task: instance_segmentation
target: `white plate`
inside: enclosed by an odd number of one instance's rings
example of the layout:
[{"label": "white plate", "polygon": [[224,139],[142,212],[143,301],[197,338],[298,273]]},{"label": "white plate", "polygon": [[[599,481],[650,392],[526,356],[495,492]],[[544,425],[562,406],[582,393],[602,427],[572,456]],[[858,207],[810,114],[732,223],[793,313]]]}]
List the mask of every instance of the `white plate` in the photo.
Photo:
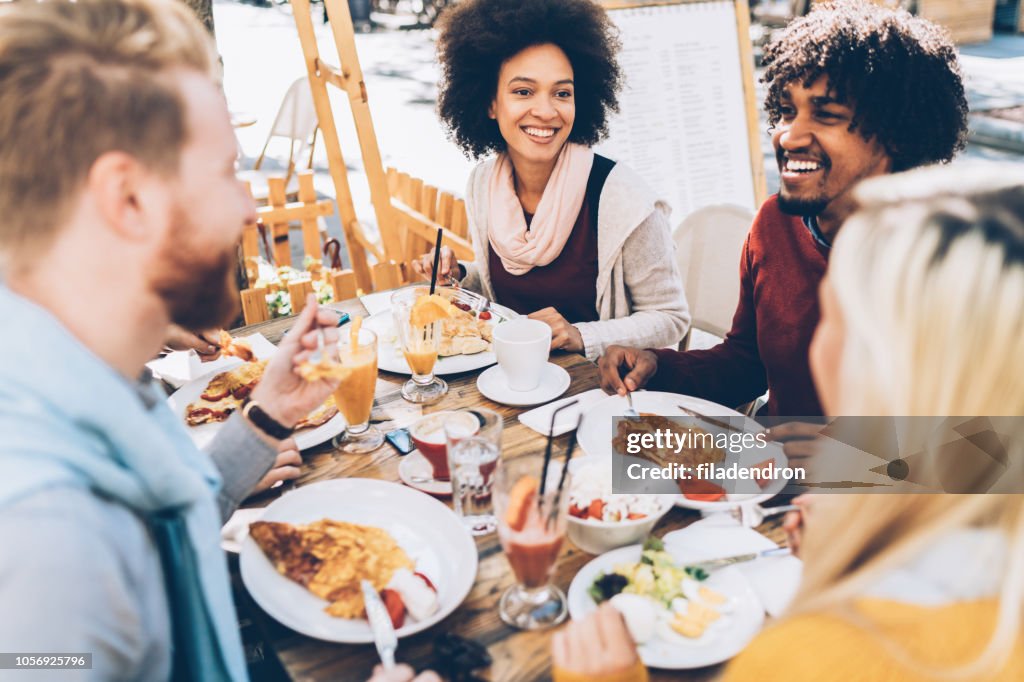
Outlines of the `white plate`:
[{"label": "white plate", "polygon": [[[634,407],[638,413],[652,413],[662,416],[691,417],[678,406],[685,406],[709,417],[744,417],[744,428],[755,433],[763,428],[754,420],[732,409],[710,401],[690,396],[665,392],[639,391],[632,394]],[[624,415],[627,405],[626,397],[612,395],[586,411],[577,435],[579,445],[588,455],[609,458],[613,457],[612,442],[613,417]],[[690,500],[681,495],[677,497],[676,506],[710,512],[724,511],[746,504],[758,504],[774,497],[785,487],[787,480],[780,478],[775,480],[760,493],[730,493],[722,500],[713,502]],[[785,468],[788,461],[781,447],[771,442],[765,449],[750,449],[740,453],[728,453],[723,466],[736,461],[750,466],[773,456],[777,468]]]},{"label": "white plate", "polygon": [[[704,584],[730,599],[733,609],[715,622],[701,638],[685,642],[664,640],[656,635],[638,648],[638,652],[645,666],[666,669],[691,669],[717,664],[727,660],[738,654],[760,630],[764,622],[764,609],[753,588],[744,576],[733,567],[727,567],[713,572]],[[610,573],[617,564],[639,561],[642,548],[639,544],[610,551],[592,560],[579,571],[570,585],[567,597],[570,615],[575,621],[596,610],[597,606],[587,591],[599,573]],[[669,547],[665,547],[685,566],[686,557]]]},{"label": "white plate", "polygon": [[[424,621],[408,621],[395,633],[401,638],[421,631],[442,620],[462,603],[472,587],[477,574],[478,552],[472,537],[452,510],[432,497],[399,484],[377,480],[348,478],[311,484],[284,495],[267,507],[262,520],[306,524],[324,518],[380,527],[389,533],[437,588],[440,609]],[[239,560],[242,580],[255,601],[269,614],[287,627],[313,638],[340,643],[369,643],[375,641],[369,623],[362,619],[343,619],[330,616],[323,610],[328,604],[297,583],[279,574],[252,538],[247,537]]]},{"label": "white plate", "polygon": [[[295,432],[293,436],[299,449],[304,450],[325,442],[345,431],[346,423],[340,412],[323,424],[314,428],[306,428]],[[215,371],[187,383],[169,397],[168,402],[171,408],[185,424],[185,412],[189,404],[197,401],[216,372]],[[208,445],[223,425],[223,422],[214,422],[194,426],[184,425],[197,448],[202,448]],[[234,358],[235,362],[226,368],[230,369],[242,364],[241,360]]]},{"label": "white plate", "polygon": [[[365,319],[364,325],[378,335],[378,368],[384,371],[411,376],[412,373],[403,355],[390,308],[376,313]],[[494,364],[498,361],[493,351],[489,350],[470,355],[458,355],[438,358],[434,368],[435,376],[445,376],[478,370]],[[491,308],[500,318],[509,319],[519,316],[515,312],[497,304],[492,304]]]},{"label": "white plate", "polygon": [[561,367],[549,362],[544,368],[540,383],[537,388],[531,391],[515,391],[510,389],[503,369],[498,365],[492,367],[480,374],[477,380],[477,387],[481,394],[495,402],[513,406],[524,406],[535,405],[551,401],[563,394],[570,387],[571,379],[567,371]]},{"label": "white plate", "polygon": [[[399,466],[399,476],[403,483],[413,488],[437,497],[452,497],[452,481],[438,481],[433,479],[433,467],[423,454],[419,450],[414,450],[401,459]],[[429,477],[429,481],[415,480]]]}]

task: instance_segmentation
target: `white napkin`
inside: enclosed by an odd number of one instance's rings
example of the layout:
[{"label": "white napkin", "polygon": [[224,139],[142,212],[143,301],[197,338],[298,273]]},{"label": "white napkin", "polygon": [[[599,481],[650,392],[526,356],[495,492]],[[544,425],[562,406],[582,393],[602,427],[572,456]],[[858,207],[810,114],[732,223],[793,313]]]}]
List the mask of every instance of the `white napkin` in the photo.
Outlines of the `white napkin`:
[{"label": "white napkin", "polygon": [[367,294],[360,297],[360,300],[367,311],[368,315],[371,316],[379,312],[391,309],[390,299],[393,291],[382,292]]},{"label": "white napkin", "polygon": [[543,435],[548,435],[551,428],[551,418],[554,410],[574,400],[579,400],[579,405],[559,413],[558,420],[554,426],[554,436],[560,436],[574,429],[577,424],[581,410],[585,411],[608,396],[600,389],[593,389],[583,393],[552,402],[519,415],[519,421],[529,428]]},{"label": "white napkin", "polygon": [[[715,514],[682,529],[668,533],[662,538],[666,545],[671,547],[674,554],[682,556],[685,562],[696,562],[757,552],[775,548],[776,544],[756,531],[742,526],[728,514]],[[802,570],[802,561],[792,556],[761,558],[734,566],[750,581],[769,616],[778,617],[790,603],[799,586]]]},{"label": "white napkin", "polygon": [[221,545],[224,550],[238,554],[248,534],[250,524],[258,520],[265,511],[265,508],[246,508],[236,510],[221,530]]},{"label": "white napkin", "polygon": [[[155,375],[178,389],[187,382],[216,371],[222,371],[239,363],[236,357],[221,357],[216,360],[204,363],[200,359],[196,353],[189,351],[175,351],[161,358],[152,361],[146,364]],[[257,358],[262,360],[271,357],[277,348],[261,334],[254,334],[247,337],[236,337],[249,342]]]}]

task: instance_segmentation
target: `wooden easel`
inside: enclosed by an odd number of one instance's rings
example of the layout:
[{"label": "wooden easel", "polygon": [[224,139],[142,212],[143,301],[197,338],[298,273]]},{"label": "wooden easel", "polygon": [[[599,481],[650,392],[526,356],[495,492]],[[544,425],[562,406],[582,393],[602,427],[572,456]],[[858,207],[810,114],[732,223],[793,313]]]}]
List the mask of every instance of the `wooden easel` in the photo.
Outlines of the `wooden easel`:
[{"label": "wooden easel", "polygon": [[[368,103],[368,96],[356,50],[354,28],[346,0],[324,0],[341,67],[331,66],[322,59],[318,49],[309,0],[292,0],[293,13],[306,64],[314,102],[327,153],[346,245],[359,289],[364,292],[400,286],[412,277],[407,262],[432,247],[438,226],[444,230],[444,243],[452,247],[459,258],[472,259],[473,253],[465,231],[465,208],[462,202],[415,179],[385,173]],[[343,154],[327,89],[329,83],[347,94],[359,142],[381,240],[380,246],[367,237],[355,212]],[[371,266],[367,255],[377,262]]]}]

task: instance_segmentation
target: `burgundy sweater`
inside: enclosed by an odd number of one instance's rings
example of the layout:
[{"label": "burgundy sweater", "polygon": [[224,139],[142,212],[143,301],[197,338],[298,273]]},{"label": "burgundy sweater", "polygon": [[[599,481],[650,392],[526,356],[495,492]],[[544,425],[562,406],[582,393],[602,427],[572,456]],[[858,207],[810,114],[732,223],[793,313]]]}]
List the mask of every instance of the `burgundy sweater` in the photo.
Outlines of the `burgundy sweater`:
[{"label": "burgundy sweater", "polygon": [[822,412],[811,377],[808,359],[809,345],[819,318],[818,287],[827,267],[828,250],[818,244],[800,218],[783,214],[778,207],[777,196],[771,196],[760,209],[744,244],[740,265],[740,296],[731,328],[723,342],[711,349],[682,352],[657,349],[658,369],[647,388],[697,396],[732,407],[751,401],[769,389],[769,401],[761,414],[786,417],[819,416]]}]

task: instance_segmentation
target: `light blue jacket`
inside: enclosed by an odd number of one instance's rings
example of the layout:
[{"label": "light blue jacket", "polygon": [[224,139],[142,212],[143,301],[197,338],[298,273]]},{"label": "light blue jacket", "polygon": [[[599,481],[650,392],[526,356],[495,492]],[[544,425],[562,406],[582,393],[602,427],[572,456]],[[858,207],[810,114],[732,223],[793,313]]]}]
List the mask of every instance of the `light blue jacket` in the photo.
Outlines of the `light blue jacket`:
[{"label": "light blue jacket", "polygon": [[[197,593],[205,606],[220,661],[207,679],[246,679],[246,669],[224,554],[218,544],[221,521],[269,468],[275,453],[235,415],[207,454],[197,449],[152,382],[130,383],[88,350],[52,314],[0,285],[0,305],[6,324],[0,339],[0,595],[0,642],[6,652],[93,653],[93,670],[80,673],[25,671],[24,680],[156,680],[168,678],[171,668],[171,621],[159,556],[146,523],[147,515],[165,509],[180,509],[197,572]],[[223,483],[221,474],[230,472],[233,479]]]}]

